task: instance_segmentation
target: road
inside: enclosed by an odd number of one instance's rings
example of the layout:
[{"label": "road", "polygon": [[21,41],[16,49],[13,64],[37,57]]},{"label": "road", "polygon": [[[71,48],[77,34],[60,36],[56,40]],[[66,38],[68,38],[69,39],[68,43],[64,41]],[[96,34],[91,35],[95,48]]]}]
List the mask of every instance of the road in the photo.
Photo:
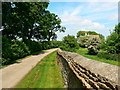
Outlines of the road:
[{"label": "road", "polygon": [[22,62],[16,63],[15,63],[4,68],[0,70],[0,77],[1,75],[0,80],[0,86],[1,84],[0,89],[3,88],[13,88],[26,74],[34,67],[35,67],[38,62],[46,56],[52,52],[56,50],[58,50],[58,48],[54,48],[56,49],[51,49],[39,54],[40,55],[34,55],[29,57],[22,60],[20,61]]}]

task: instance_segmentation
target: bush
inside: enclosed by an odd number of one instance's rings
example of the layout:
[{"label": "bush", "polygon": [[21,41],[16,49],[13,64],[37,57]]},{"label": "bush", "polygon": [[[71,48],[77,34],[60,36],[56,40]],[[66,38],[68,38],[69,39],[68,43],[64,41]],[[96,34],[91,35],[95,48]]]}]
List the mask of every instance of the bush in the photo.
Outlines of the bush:
[{"label": "bush", "polygon": [[111,54],[106,51],[100,50],[97,55],[97,56],[101,58],[106,59],[117,61],[119,61],[120,55],[120,54]]},{"label": "bush", "polygon": [[61,45],[62,47],[63,41],[50,41],[50,47],[53,48],[59,48]]},{"label": "bush", "polygon": [[3,40],[2,47],[2,64],[5,65],[3,64],[8,64],[13,62],[17,59],[21,58],[30,54],[30,52],[28,48],[24,42],[16,40],[14,41],[10,41],[8,38],[4,37],[1,39]]},{"label": "bush", "polygon": [[63,38],[63,42],[60,47],[61,49],[66,51],[75,52],[76,50],[77,48],[78,50],[79,46],[77,42],[77,39],[74,37],[76,36],[68,35]]},{"label": "bush", "polygon": [[25,43],[28,47],[31,53],[32,54],[38,51],[41,51],[42,49],[42,43],[40,42],[38,42],[30,40],[26,40]]},{"label": "bush", "polygon": [[30,54],[29,48],[27,47],[25,43],[21,41],[16,40],[12,42],[13,44],[11,46],[12,54],[10,55],[12,55],[11,59],[16,59],[21,58]]},{"label": "bush", "polygon": [[80,47],[86,48],[87,46],[87,42],[89,39],[89,37],[85,36],[81,37],[79,37],[77,41],[78,41]]},{"label": "bush", "polygon": [[97,54],[100,48],[100,44],[101,42],[99,38],[92,37],[88,39],[90,40],[87,41],[87,45],[86,45],[88,50],[88,54],[95,55]]}]

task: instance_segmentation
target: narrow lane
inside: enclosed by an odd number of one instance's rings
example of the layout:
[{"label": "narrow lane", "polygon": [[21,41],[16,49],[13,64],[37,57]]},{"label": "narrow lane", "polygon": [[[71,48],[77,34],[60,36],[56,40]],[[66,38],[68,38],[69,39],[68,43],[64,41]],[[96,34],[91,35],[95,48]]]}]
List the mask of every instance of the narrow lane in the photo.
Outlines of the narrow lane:
[{"label": "narrow lane", "polygon": [[26,74],[35,66],[36,66],[37,63],[43,58],[52,52],[56,50],[58,50],[58,48],[54,48],[56,49],[51,49],[44,52],[45,53],[41,53],[38,55],[34,55],[24,59],[19,63],[16,63],[6,67],[0,70],[0,76],[1,74],[0,81],[0,86],[1,84],[0,88],[13,88]]}]

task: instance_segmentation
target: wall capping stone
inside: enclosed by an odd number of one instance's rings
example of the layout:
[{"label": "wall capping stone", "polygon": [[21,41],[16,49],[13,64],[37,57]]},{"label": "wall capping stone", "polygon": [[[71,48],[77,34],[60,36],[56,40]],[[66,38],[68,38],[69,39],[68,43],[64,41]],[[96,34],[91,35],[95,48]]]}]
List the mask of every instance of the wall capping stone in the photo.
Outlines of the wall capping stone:
[{"label": "wall capping stone", "polygon": [[118,89],[120,86],[120,84],[118,78],[120,78],[120,76],[118,72],[120,71],[120,67],[115,65],[108,64],[103,62],[96,61],[91,59],[86,58],[76,53],[69,52],[60,50],[58,51],[58,55],[66,60],[68,64],[71,69],[75,74],[78,79],[83,83],[84,87],[88,88],[101,89],[107,88],[109,89],[118,90]]}]

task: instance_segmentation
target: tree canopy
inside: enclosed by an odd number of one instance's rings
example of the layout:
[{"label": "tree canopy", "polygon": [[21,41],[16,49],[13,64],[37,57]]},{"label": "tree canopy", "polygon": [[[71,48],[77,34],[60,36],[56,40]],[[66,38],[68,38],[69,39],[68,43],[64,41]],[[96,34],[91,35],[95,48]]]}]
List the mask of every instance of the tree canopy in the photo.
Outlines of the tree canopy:
[{"label": "tree canopy", "polygon": [[120,22],[119,24],[115,26],[114,30],[111,34],[111,35],[108,36],[105,42],[105,46],[104,49],[108,51],[110,53],[116,54],[120,54]]},{"label": "tree canopy", "polygon": [[102,40],[104,40],[104,36],[101,34],[97,33],[94,31],[78,31],[77,34],[77,38],[81,36],[92,35],[99,35]]},{"label": "tree canopy", "polygon": [[2,25],[4,26],[3,33],[3,37],[4,35],[12,40],[20,38],[24,41],[27,39],[32,40],[36,39],[40,41],[42,40],[46,40],[50,41],[51,39],[55,39],[57,37],[55,32],[60,31],[60,32],[65,31],[65,27],[63,27],[59,24],[61,24],[61,21],[59,17],[53,13],[52,13],[45,9],[47,8],[49,3],[47,2],[2,2],[2,8],[3,14],[2,16],[3,20]]}]

